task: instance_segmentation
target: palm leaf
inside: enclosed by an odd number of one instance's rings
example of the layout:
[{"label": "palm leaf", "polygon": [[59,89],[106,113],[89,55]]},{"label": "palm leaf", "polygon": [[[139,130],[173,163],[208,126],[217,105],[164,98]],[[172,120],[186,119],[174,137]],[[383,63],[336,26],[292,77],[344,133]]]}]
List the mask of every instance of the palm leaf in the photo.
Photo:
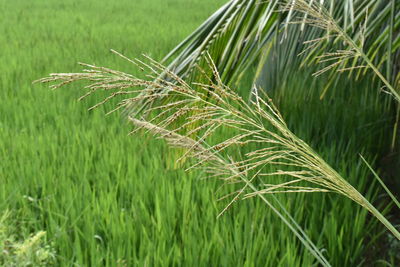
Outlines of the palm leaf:
[{"label": "palm leaf", "polygon": [[[214,61],[224,83],[231,84],[236,81],[243,73],[256,63],[264,65],[260,76],[267,75],[267,81],[282,80],[283,70],[291,67],[297,69],[302,66],[318,63],[321,55],[328,50],[343,49],[343,43],[333,35],[330,41],[316,45],[297,57],[306,47],[302,42],[323,37],[327,34],[322,30],[310,26],[305,23],[298,25],[289,24],[294,20],[299,20],[307,18],[307,14],[299,14],[295,9],[290,9],[284,12],[279,12],[287,1],[275,0],[267,1],[245,0],[231,0],[211,16],[187,38],[168,54],[164,61],[170,62],[168,68],[174,71],[179,75],[190,79],[200,75],[194,69],[195,64],[204,65],[204,54],[209,53]],[[399,54],[400,42],[400,10],[395,11],[389,0],[363,0],[325,1],[307,0],[310,5],[316,2],[324,5],[332,16],[351,38],[361,44],[366,54],[382,73],[396,77],[398,72],[397,64],[383,64],[387,62],[395,62]],[[366,74],[366,70],[362,68],[356,69],[351,68],[359,64],[358,58],[348,58],[330,70],[328,84],[333,84],[340,76],[337,71],[341,69],[353,69],[349,74],[356,78]],[[268,82],[265,87],[274,87],[274,82]],[[282,42],[285,46],[281,47]]]}]

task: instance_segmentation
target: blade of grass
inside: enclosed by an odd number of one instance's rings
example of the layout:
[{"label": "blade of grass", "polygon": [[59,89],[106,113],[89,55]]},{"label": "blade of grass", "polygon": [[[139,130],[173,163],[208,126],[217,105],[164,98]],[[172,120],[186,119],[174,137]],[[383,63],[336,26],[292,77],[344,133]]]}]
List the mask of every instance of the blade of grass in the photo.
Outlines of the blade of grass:
[{"label": "blade of grass", "polygon": [[383,181],[376,172],[362,155],[360,153],[360,156],[363,161],[369,169],[372,172],[374,176],[378,181],[384,189],[389,196],[399,209],[400,209],[400,204],[399,202],[390,190],[385,184]]}]

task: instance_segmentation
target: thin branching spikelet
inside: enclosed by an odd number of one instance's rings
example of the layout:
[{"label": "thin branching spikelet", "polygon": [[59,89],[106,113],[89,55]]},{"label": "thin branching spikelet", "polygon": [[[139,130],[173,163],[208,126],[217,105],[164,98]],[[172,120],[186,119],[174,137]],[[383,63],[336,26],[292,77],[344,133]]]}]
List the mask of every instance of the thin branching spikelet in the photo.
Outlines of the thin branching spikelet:
[{"label": "thin branching spikelet", "polygon": [[331,41],[335,43],[343,43],[344,48],[331,52],[327,52],[314,58],[318,63],[326,63],[330,64],[313,74],[316,76],[320,75],[330,70],[335,70],[339,72],[352,71],[364,71],[371,69],[375,74],[384,84],[387,89],[387,93],[393,95],[397,102],[400,102],[400,93],[397,87],[388,80],[366,54],[363,49],[364,48],[365,34],[369,14],[365,14],[365,23],[359,28],[358,38],[354,39],[339,25],[338,21],[333,18],[331,13],[318,1],[294,0],[285,0],[281,10],[291,12],[295,11],[300,15],[287,23],[290,24],[299,24],[312,26],[323,30],[325,36],[304,42],[308,47],[302,53],[313,49],[327,41]]},{"label": "thin branching spikelet", "polygon": [[[188,84],[157,62],[147,57],[146,63],[138,60],[133,62],[150,72],[149,80],[137,78],[131,75],[105,68],[83,64],[88,68],[81,73],[67,74],[52,74],[47,78],[43,78],[38,82],[59,82],[52,87],[57,88],[74,81],[85,80],[92,82],[84,88],[89,89],[88,95],[99,89],[111,91],[110,96],[95,106],[102,104],[117,95],[133,94],[133,97],[124,99],[117,107],[127,110],[128,118],[135,127],[134,132],[142,129],[166,141],[172,146],[182,148],[186,151],[179,160],[186,158],[195,159],[187,169],[202,168],[209,177],[219,178],[226,184],[234,184],[241,187],[227,197],[234,197],[222,213],[238,199],[258,196],[265,200],[264,194],[312,192],[335,192],[349,198],[370,211],[400,240],[400,234],[362,195],[331,167],[309,146],[289,129],[279,112],[267,96],[260,96],[261,92],[254,87],[251,102],[247,103],[235,92],[223,84],[211,59],[208,60],[213,79],[208,79],[207,83],[198,83]],[[227,132],[231,135],[219,141],[218,131]],[[161,72],[167,78],[159,79]]]}]

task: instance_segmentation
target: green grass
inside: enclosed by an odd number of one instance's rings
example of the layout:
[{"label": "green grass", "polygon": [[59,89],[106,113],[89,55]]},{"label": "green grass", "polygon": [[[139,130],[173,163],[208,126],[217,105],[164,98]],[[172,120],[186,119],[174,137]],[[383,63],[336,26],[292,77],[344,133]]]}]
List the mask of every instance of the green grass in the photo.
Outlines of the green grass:
[{"label": "green grass", "polygon": [[[215,218],[225,203],[217,203],[215,192],[219,185],[218,181],[202,180],[203,174],[199,172],[186,173],[172,168],[174,153],[160,141],[156,141],[148,136],[126,136],[131,128],[116,113],[105,118],[104,111],[108,106],[89,113],[85,110],[99,98],[95,97],[82,103],[75,101],[82,92],[77,85],[55,92],[49,91],[45,86],[31,85],[32,81],[53,72],[79,71],[78,61],[114,67],[133,73],[138,73],[132,66],[107,51],[112,48],[134,58],[144,52],[159,60],[219,6],[226,1],[174,0],[97,1],[51,0],[30,1],[24,0],[8,1],[0,0],[0,180],[0,212],[11,211],[15,226],[16,235],[23,238],[42,230],[47,232],[47,241],[52,243],[56,251],[59,266],[134,266],[208,266],[309,266],[315,261],[282,222],[257,199],[239,202],[220,219]],[[293,130],[308,141],[359,190],[368,193],[370,199],[376,198],[378,193],[367,167],[363,165],[357,154],[362,152],[369,161],[378,153],[376,140],[386,135],[386,126],[377,122],[387,111],[378,104],[372,92],[363,98],[361,90],[352,90],[350,99],[346,93],[336,99],[318,100],[318,91],[310,95],[309,84],[292,81],[276,97]],[[334,266],[356,266],[366,260],[376,260],[381,258],[370,251],[375,244],[370,242],[383,228],[356,204],[337,195],[316,193],[311,195],[298,194],[279,197],[316,243]],[[353,108],[369,107],[365,112],[353,113],[345,110],[349,101]],[[375,129],[370,135],[363,134],[363,126]],[[354,124],[362,130],[351,131]],[[361,151],[359,143],[367,145]]]}]

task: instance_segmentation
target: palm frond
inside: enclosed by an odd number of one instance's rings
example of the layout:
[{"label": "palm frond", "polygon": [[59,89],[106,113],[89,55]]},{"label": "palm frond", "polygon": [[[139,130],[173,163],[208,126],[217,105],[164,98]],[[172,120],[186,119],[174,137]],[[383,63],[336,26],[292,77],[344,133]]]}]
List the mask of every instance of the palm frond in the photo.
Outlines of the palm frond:
[{"label": "palm frond", "polygon": [[[174,59],[167,67],[180,76],[195,79],[198,74],[193,67],[198,63],[204,67],[204,54],[209,53],[213,59],[221,76],[223,82],[229,85],[238,80],[245,70],[257,63],[264,65],[262,72],[258,72],[258,77],[266,83],[263,87],[274,87],[274,80],[285,80],[280,77],[286,73],[281,70],[289,68],[295,69],[318,62],[321,55],[326,51],[345,50],[344,44],[338,36],[331,32],[326,32],[326,26],[321,29],[315,28],[312,19],[312,10],[308,9],[301,12],[295,8],[294,3],[305,2],[309,7],[322,5],[328,14],[346,34],[362,48],[365,54],[384,76],[397,76],[399,64],[383,64],[387,62],[397,62],[400,52],[400,10],[394,10],[389,0],[357,0],[335,1],[298,0],[244,1],[237,0],[230,1],[202,24],[195,32],[168,54],[165,60]],[[354,68],[360,64],[360,58],[356,56],[343,59],[341,63],[329,69],[330,85],[341,76],[336,70],[350,70],[348,74],[358,78],[366,73],[366,68]],[[310,42],[305,46],[303,41],[320,39],[326,42]],[[301,25],[292,25],[294,21]],[[390,23],[392,17],[394,22]],[[283,42],[285,46],[281,47]]]}]

